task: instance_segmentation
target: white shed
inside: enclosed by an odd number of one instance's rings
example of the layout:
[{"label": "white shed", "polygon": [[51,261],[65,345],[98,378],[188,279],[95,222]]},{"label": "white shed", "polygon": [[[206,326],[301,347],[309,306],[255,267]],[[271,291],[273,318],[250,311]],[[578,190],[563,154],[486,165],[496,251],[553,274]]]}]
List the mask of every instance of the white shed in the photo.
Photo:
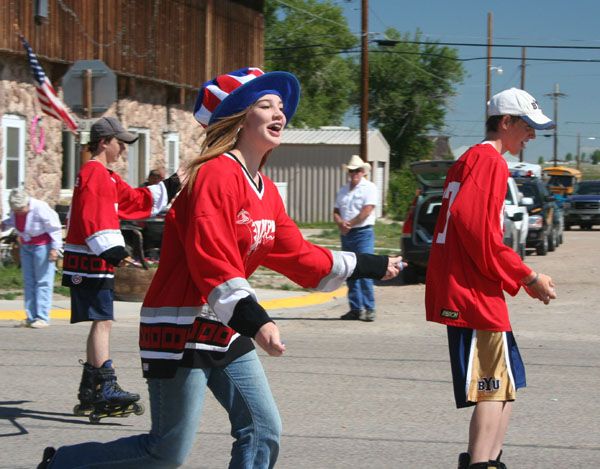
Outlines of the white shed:
[{"label": "white shed", "polygon": [[[347,180],[347,174],[343,167],[349,160],[353,154],[360,154],[360,130],[343,127],[322,127],[318,129],[286,129],[283,133],[282,144],[271,153],[263,172],[277,184],[285,201],[288,214],[297,222],[313,222],[332,221],[333,207],[337,191]],[[377,208],[377,214],[381,217],[386,200],[389,177],[389,163],[390,149],[389,145],[379,130],[372,129],[368,131],[367,149],[369,162],[372,168],[369,178],[378,186],[381,202]]]}]

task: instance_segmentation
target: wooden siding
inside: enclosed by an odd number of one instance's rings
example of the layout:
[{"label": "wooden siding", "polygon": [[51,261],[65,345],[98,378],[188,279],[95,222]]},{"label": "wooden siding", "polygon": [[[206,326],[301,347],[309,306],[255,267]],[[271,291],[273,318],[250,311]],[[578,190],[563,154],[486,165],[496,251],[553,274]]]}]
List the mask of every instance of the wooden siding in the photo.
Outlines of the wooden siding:
[{"label": "wooden siding", "polygon": [[[24,54],[23,48],[13,28],[15,20],[42,63],[69,64],[81,59],[100,59],[119,75],[143,78],[185,88],[193,88],[216,75],[245,66],[262,66],[264,58],[263,48],[264,22],[262,13],[255,8],[260,2],[252,1],[246,6],[240,2],[225,0],[48,0],[48,21],[41,26],[34,23],[34,0],[0,0],[0,53]],[[63,74],[66,68],[59,66],[54,73],[48,72],[53,81]]]}]

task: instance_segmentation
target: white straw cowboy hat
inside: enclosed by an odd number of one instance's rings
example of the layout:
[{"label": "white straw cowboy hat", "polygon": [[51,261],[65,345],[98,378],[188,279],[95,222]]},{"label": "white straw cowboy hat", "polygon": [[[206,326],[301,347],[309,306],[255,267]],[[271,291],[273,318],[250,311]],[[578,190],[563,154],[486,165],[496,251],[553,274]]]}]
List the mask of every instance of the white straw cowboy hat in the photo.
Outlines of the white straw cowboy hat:
[{"label": "white straw cowboy hat", "polygon": [[371,165],[367,162],[364,162],[360,157],[359,155],[352,155],[352,156],[349,162],[342,166],[347,170],[354,170],[362,168],[367,174],[371,169]]}]

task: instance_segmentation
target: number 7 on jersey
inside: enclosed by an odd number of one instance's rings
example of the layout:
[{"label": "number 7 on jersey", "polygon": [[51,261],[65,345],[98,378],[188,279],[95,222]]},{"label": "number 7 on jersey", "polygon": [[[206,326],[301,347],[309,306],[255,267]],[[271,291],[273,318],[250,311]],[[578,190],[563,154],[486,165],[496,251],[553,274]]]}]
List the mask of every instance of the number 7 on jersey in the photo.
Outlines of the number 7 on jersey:
[{"label": "number 7 on jersey", "polygon": [[[460,188],[460,183],[455,181],[449,183],[445,190],[443,195],[443,199],[449,199],[446,206],[445,221],[444,225],[443,230],[439,232],[435,242],[439,244],[444,244],[446,239],[446,235],[451,214],[450,209]],[[439,216],[443,216],[445,214],[440,213]]]}]

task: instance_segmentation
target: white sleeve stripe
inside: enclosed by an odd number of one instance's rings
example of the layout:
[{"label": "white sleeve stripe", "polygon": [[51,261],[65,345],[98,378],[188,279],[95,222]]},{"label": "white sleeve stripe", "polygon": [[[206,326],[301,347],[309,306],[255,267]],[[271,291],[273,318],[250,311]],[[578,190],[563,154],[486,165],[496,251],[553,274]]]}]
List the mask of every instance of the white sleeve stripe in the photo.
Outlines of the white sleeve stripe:
[{"label": "white sleeve stripe", "polygon": [[183,357],[183,352],[177,353],[165,352],[161,352],[141,350],[140,355],[142,359],[158,359],[181,360]]},{"label": "white sleeve stripe", "polygon": [[99,255],[111,248],[119,246],[125,247],[124,239],[120,230],[103,230],[95,233],[86,239],[86,242],[91,250],[95,255]]},{"label": "white sleeve stripe", "polygon": [[168,195],[165,184],[161,182],[158,184],[147,186],[151,193],[153,198],[153,204],[151,213],[151,217],[157,215],[168,203]]},{"label": "white sleeve stripe", "polygon": [[319,291],[333,291],[339,288],[349,276],[351,276],[356,266],[356,256],[353,252],[339,251],[332,251],[333,259],[333,264],[330,273],[322,279],[316,289]]},{"label": "white sleeve stripe", "polygon": [[256,294],[249,284],[246,279],[238,277],[229,280],[218,286],[212,290],[208,297],[208,303],[219,319],[223,324],[227,325],[231,319],[235,308],[239,300],[251,296],[257,301]]}]

